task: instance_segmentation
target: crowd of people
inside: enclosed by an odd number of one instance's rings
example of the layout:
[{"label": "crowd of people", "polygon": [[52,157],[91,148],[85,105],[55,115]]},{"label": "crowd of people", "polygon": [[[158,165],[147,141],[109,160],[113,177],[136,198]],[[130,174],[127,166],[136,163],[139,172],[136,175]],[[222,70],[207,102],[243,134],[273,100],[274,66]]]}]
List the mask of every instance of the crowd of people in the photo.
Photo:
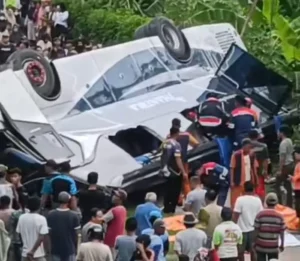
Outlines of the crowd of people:
[{"label": "crowd of people", "polygon": [[[79,189],[71,174],[71,167],[69,162],[58,164],[53,160],[48,160],[44,167],[46,175],[40,193],[42,197],[29,195],[22,184],[22,171],[16,168],[10,169],[0,164],[0,261],[25,261],[114,261],[165,261],[167,255],[171,250],[172,237],[168,233],[164,215],[176,215],[176,209],[179,204],[184,211],[183,223],[186,229],[176,233],[174,241],[174,250],[180,261],[244,261],[244,253],[249,252],[252,261],[264,261],[279,258],[279,252],[284,250],[284,236],[285,226],[284,219],[275,209],[277,202],[283,203],[282,195],[284,190],[287,196],[286,204],[293,208],[293,182],[296,212],[300,215],[300,149],[293,146],[288,127],[283,125],[277,132],[281,141],[279,148],[279,168],[276,179],[277,193],[265,194],[265,181],[269,175],[269,155],[267,145],[260,140],[262,136],[260,128],[259,116],[251,107],[251,100],[236,95],[236,106],[232,112],[227,113],[221,101],[211,92],[195,114],[202,133],[216,135],[226,133],[232,141],[233,152],[228,166],[213,162],[204,163],[191,177],[188,162],[188,151],[189,145],[195,148],[201,144],[200,139],[193,137],[190,133],[182,132],[180,119],[173,119],[170,132],[160,147],[161,157],[161,173],[166,179],[163,208],[159,206],[157,195],[153,192],[146,193],[145,202],[137,206],[133,217],[129,217],[124,204],[127,198],[126,191],[119,189],[112,192],[112,198],[108,197],[98,187],[98,174],[94,172],[89,173],[87,178],[88,188]],[[69,14],[63,4],[53,5],[47,0],[40,2],[24,1],[20,7],[4,6],[4,10],[0,15],[0,64],[5,62],[8,56],[17,49],[31,48],[40,52],[50,60],[94,49],[100,48],[80,38],[75,41],[69,40],[70,33]]]},{"label": "crowd of people", "polygon": [[[44,181],[41,193],[43,197],[28,196],[21,182],[21,172],[18,168],[8,170],[6,166],[0,164],[0,239],[1,247],[0,258],[4,261],[8,260],[17,261],[21,260],[36,261],[52,260],[57,261],[111,261],[115,260],[122,261],[142,260],[147,261],[165,261],[167,255],[171,249],[172,240],[167,229],[162,208],[159,207],[157,195],[153,192],[147,192],[144,203],[137,206],[133,217],[127,217],[127,209],[123,206],[128,196],[124,190],[114,190],[112,198],[108,199],[103,192],[97,188],[98,174],[94,172],[89,173],[87,180],[89,187],[78,191],[75,183],[70,174],[70,163],[57,164],[51,159],[45,165],[45,172],[49,175]],[[282,216],[274,209],[278,201],[277,194],[269,193],[265,199],[265,209],[260,198],[256,195],[253,183],[249,180],[244,183],[244,194],[238,197],[233,208],[223,207],[217,204],[218,192],[201,183],[201,177],[194,176],[190,178],[191,190],[183,206],[184,212],[183,222],[186,229],[175,233],[174,250],[180,260],[244,261],[244,253],[248,251],[251,255],[251,261],[257,260],[262,261],[278,258],[279,250],[283,252],[285,224]],[[202,249],[208,249],[209,259],[204,259]],[[279,237],[281,244],[278,249]],[[298,160],[300,155],[297,151]]]},{"label": "crowd of people", "polygon": [[0,65],[5,63],[8,57],[17,50],[28,49],[36,50],[46,58],[51,60],[73,55],[84,52],[100,48],[102,46],[81,36],[76,39],[72,39],[72,31],[73,23],[70,14],[63,3],[54,5],[50,0],[43,0],[39,1],[29,0],[24,0],[13,4],[8,1],[0,1]]}]

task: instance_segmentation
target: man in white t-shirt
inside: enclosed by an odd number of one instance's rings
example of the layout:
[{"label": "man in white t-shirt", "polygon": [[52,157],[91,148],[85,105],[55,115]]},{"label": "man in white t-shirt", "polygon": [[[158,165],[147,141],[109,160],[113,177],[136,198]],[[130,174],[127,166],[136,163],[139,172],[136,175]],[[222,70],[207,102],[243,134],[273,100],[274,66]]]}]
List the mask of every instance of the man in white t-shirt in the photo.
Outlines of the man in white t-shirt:
[{"label": "man in white t-shirt", "polygon": [[244,261],[244,252],[246,251],[250,253],[251,257],[251,261],[255,261],[252,246],[253,242],[254,224],[255,219],[257,214],[262,210],[263,210],[263,206],[261,200],[258,196],[254,195],[254,185],[249,181],[244,182],[244,190],[245,194],[237,198],[234,208],[234,214],[233,219],[238,225],[241,229],[243,233],[243,243],[241,249],[240,247],[240,252],[239,261]]},{"label": "man in white t-shirt", "polygon": [[238,261],[239,259],[238,255],[240,254],[238,250],[243,241],[243,237],[242,232],[239,226],[232,221],[232,209],[225,207],[222,210],[221,215],[223,222],[216,227],[214,231],[213,238],[213,245],[216,250],[221,261]]},{"label": "man in white t-shirt", "polygon": [[48,233],[48,229],[47,222],[45,217],[37,213],[40,207],[40,199],[36,197],[33,197],[28,199],[28,209],[31,211],[20,216],[17,226],[16,232],[20,234],[22,241],[23,245],[22,252],[22,260],[41,261],[46,261],[45,255],[46,256],[43,243],[45,237]]}]

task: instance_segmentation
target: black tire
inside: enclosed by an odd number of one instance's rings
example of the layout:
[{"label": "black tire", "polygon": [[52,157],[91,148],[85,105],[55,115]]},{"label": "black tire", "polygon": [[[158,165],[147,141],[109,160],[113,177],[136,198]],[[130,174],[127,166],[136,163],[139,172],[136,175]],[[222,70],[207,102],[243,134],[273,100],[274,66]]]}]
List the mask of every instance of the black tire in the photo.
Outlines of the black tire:
[{"label": "black tire", "polygon": [[7,60],[7,65],[15,71],[23,69],[27,77],[37,94],[43,98],[48,100],[55,99],[57,95],[56,81],[55,76],[50,64],[42,55],[37,52],[33,50],[27,49],[19,50],[10,55]]},{"label": "black tire", "polygon": [[139,39],[147,37],[158,36],[165,47],[173,58],[181,62],[188,62],[191,56],[191,50],[187,40],[183,33],[174,25],[172,21],[166,18],[162,17],[157,17],[152,20],[149,24],[139,27],[135,32],[134,38]]}]

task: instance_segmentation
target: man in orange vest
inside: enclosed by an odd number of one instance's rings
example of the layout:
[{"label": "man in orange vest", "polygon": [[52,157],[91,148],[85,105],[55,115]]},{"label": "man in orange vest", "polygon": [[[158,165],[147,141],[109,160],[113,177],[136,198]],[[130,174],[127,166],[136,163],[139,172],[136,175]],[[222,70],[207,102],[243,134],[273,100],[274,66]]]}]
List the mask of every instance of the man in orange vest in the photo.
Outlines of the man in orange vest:
[{"label": "man in orange vest", "polygon": [[211,92],[206,95],[206,99],[200,105],[198,109],[198,121],[203,130],[204,133],[214,135],[224,135],[226,128],[224,128],[228,119],[228,116],[225,110],[223,102],[217,98],[217,94],[212,92]]},{"label": "man in orange vest", "polygon": [[246,102],[246,106],[252,111],[255,116],[257,121],[259,122],[259,114],[255,110],[251,108],[253,103],[252,99],[248,97],[245,98]]},{"label": "man in orange vest", "polygon": [[258,165],[255,154],[252,150],[253,148],[250,138],[246,138],[242,140],[242,148],[234,152],[231,158],[230,168],[231,186],[231,206],[233,207],[237,198],[243,194],[243,186],[246,181],[251,181],[256,187],[258,180],[257,175],[257,171]]},{"label": "man in orange vest", "polygon": [[259,135],[259,139],[263,138],[264,136],[261,129],[259,125],[260,121],[260,115],[257,111],[252,108],[253,102],[251,98],[247,97],[245,98],[246,102],[246,105],[252,112],[255,117],[257,122],[256,129],[258,131]]},{"label": "man in orange vest", "polygon": [[293,177],[291,177],[291,179],[293,183],[294,190],[295,204],[295,208],[298,219],[299,217],[299,222],[298,226],[300,229],[300,147],[298,146],[299,147],[295,147],[295,151],[294,153],[296,164]]},{"label": "man in orange vest", "polygon": [[265,194],[265,181],[268,177],[268,169],[270,160],[269,155],[267,144],[264,143],[259,141],[259,132],[255,129],[250,131],[249,136],[251,140],[253,148],[253,152],[255,153],[258,164],[257,174],[258,178],[258,183],[255,191],[258,196],[263,200],[264,200]]},{"label": "man in orange vest", "polygon": [[232,130],[233,140],[234,144],[237,149],[241,148],[241,143],[243,139],[248,137],[248,134],[252,129],[257,128],[257,115],[253,113],[253,110],[252,110],[247,107],[247,103],[244,97],[237,95],[235,98],[236,105],[236,109],[235,109],[231,112],[230,119],[228,124],[228,128]]}]

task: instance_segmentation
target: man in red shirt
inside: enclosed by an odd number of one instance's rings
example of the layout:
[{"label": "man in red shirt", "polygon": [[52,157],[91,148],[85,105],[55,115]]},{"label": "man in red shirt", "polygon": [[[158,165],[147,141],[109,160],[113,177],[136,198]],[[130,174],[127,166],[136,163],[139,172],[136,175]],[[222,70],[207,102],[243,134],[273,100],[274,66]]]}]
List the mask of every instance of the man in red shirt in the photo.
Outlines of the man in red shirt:
[{"label": "man in red shirt", "polygon": [[114,259],[115,257],[115,253],[114,249],[115,243],[117,236],[122,235],[124,234],[124,230],[127,216],[127,211],[125,207],[123,205],[125,201],[127,198],[127,194],[124,190],[120,189],[115,191],[114,190],[114,194],[112,198],[112,202],[114,205],[102,218],[102,219],[107,225],[107,230],[104,239],[104,243],[110,247],[112,251],[113,255]]}]

